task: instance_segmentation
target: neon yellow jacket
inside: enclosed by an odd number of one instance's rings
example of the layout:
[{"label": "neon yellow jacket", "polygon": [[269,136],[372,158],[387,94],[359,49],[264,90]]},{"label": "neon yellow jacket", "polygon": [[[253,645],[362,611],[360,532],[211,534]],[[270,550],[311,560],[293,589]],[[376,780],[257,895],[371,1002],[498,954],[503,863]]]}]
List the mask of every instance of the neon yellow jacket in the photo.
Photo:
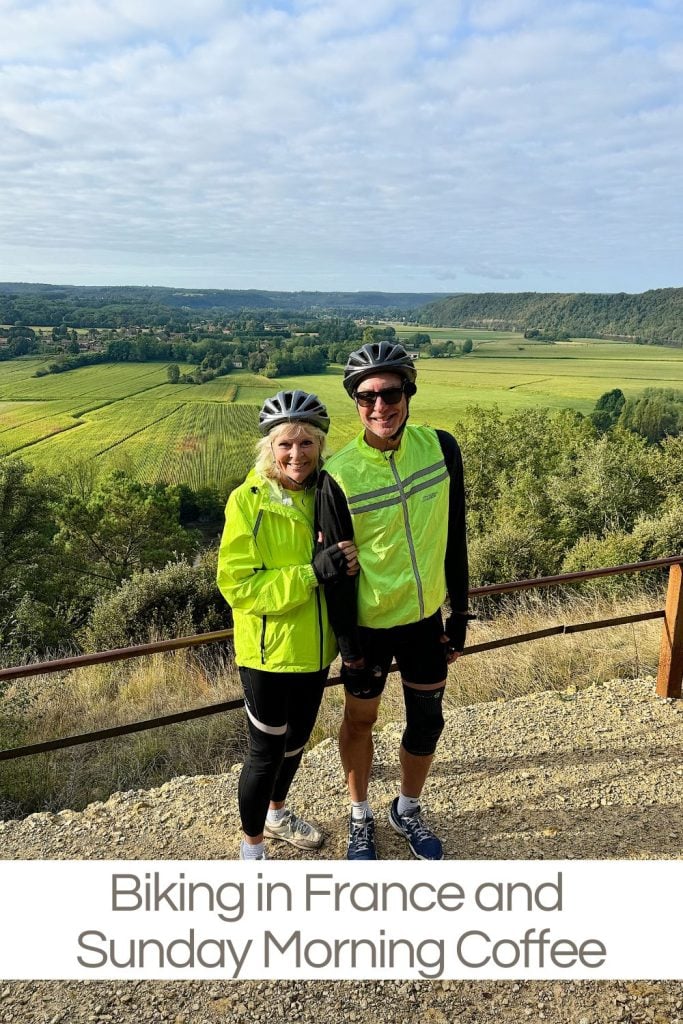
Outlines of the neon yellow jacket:
[{"label": "neon yellow jacket", "polygon": [[313,528],[305,513],[294,504],[290,495],[252,470],[244,482],[230,495],[226,508],[226,520],[219,551],[217,581],[220,590],[233,611],[236,661],[238,665],[273,672],[310,672],[328,666],[335,656],[337,648],[328,620],[324,596],[311,564],[314,546]]},{"label": "neon yellow jacket", "polygon": [[353,522],[353,532],[361,567],[357,593],[358,625],[379,629],[416,622],[433,614],[443,603],[446,593],[445,559],[449,527],[449,476],[437,434],[432,428],[407,425],[397,450],[384,452],[368,446],[362,433],[326,462],[325,469],[343,490]]}]

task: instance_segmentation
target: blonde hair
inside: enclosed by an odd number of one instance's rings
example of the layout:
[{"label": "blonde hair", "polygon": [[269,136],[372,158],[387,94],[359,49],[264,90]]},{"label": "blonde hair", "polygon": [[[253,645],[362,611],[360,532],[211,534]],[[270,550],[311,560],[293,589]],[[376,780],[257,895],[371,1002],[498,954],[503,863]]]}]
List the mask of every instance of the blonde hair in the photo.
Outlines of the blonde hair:
[{"label": "blonde hair", "polygon": [[310,423],[303,422],[301,423],[283,423],[276,426],[265,436],[257,442],[255,468],[262,477],[280,482],[281,477],[274,458],[272,447],[275,441],[284,436],[292,440],[305,436],[317,441],[319,448],[319,456],[318,469],[322,466],[326,437],[324,432]]}]

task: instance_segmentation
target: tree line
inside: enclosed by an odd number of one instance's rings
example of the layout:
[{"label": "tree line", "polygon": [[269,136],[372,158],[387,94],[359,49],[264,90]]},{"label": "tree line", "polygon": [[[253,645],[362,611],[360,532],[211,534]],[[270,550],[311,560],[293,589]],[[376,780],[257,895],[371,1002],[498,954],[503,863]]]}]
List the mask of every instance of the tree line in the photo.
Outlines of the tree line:
[{"label": "tree line", "polygon": [[683,343],[683,288],[655,289],[638,294],[560,293],[465,293],[452,296],[412,293],[282,292],[131,287],[62,286],[0,283],[0,323],[75,328],[168,328],[175,333],[192,330],[202,322],[219,324],[238,318],[275,318],[286,323],[300,323],[303,316],[316,320],[326,316],[406,320],[446,327],[474,327],[537,332],[549,335],[629,337],[643,342]]},{"label": "tree line", "polygon": [[503,293],[461,294],[429,303],[418,312],[421,323],[445,327],[475,327],[523,331],[538,331],[541,335],[583,337],[627,337],[644,343],[683,344],[683,288],[667,288],[648,291],[640,294],[619,294]]},{"label": "tree line", "polygon": [[[322,373],[330,363],[345,363],[350,353],[361,344],[382,341],[397,342],[398,336],[394,326],[369,326],[362,328],[351,319],[330,319],[319,322],[309,322],[297,333],[260,329],[252,322],[245,324],[249,333],[224,337],[217,335],[171,335],[169,331],[160,335],[150,331],[101,341],[96,351],[81,351],[76,338],[70,338],[53,360],[35,371],[37,377],[103,363],[163,361],[168,363],[168,382],[202,384],[237,368],[247,368],[268,378]],[[467,338],[461,343],[450,340],[432,342],[428,332],[416,332],[401,340],[409,350],[433,358],[455,358],[473,351],[473,339]],[[14,339],[5,349],[0,349],[0,360],[27,354],[54,354],[54,349],[38,339],[30,328],[12,328],[12,332],[21,332],[21,348]],[[178,363],[196,363],[194,371],[182,371]],[[53,340],[66,339],[70,335],[55,335],[58,329],[53,329]]]},{"label": "tree line", "polygon": [[316,318],[322,313],[330,315],[398,318],[438,297],[438,293],[326,292],[275,292],[260,290],[176,289],[160,287],[106,287],[0,283],[0,323],[53,326],[63,323],[70,327],[103,328],[171,326],[176,331],[197,323],[201,319],[214,321],[249,313],[263,313],[271,317],[300,319],[304,314]]}]

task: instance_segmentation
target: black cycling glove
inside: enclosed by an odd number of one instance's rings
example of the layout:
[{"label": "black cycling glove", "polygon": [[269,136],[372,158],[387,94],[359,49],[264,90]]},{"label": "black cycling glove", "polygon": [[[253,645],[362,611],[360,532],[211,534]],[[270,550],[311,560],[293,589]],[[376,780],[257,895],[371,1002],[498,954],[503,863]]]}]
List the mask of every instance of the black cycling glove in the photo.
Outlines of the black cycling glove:
[{"label": "black cycling glove", "polygon": [[352,667],[343,661],[340,676],[345,685],[350,692],[355,695],[370,691],[372,687],[377,685],[378,679],[381,679],[381,671],[373,668],[367,665],[360,667]]},{"label": "black cycling glove", "polygon": [[467,630],[468,622],[477,617],[468,613],[459,614],[455,612],[447,618],[444,629],[445,634],[449,637],[451,648],[457,652],[462,652],[464,648]]},{"label": "black cycling glove", "polygon": [[341,576],[346,574],[347,561],[343,551],[336,543],[321,550],[314,556],[312,564],[318,583],[322,584],[335,581]]}]

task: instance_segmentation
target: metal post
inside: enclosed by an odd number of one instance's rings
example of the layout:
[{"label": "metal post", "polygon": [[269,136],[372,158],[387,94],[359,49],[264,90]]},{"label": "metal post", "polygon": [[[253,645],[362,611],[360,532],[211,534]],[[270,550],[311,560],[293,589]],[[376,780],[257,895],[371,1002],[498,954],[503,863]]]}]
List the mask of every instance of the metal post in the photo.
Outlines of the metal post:
[{"label": "metal post", "polygon": [[683,565],[674,563],[670,568],[665,614],[661,637],[660,654],[656,692],[659,697],[681,698],[683,674]]}]

